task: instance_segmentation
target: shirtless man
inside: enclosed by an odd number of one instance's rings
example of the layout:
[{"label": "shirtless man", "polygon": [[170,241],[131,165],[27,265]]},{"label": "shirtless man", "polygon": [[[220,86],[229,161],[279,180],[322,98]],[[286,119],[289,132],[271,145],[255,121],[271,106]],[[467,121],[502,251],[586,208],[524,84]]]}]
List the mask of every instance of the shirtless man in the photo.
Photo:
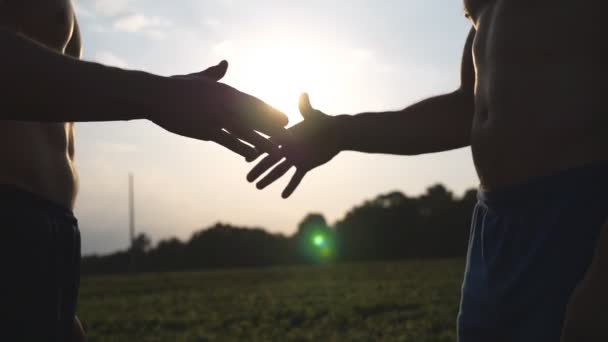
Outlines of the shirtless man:
[{"label": "shirtless man", "polygon": [[251,160],[264,151],[273,148],[272,144],[257,132],[280,135],[288,117],[259,100],[216,81],[222,78],[227,68],[226,61],[199,73],[168,78],[137,71],[123,70],[78,60],[81,54],[81,39],[70,0],[0,0],[0,186],[0,225],[2,233],[0,263],[3,274],[1,341],[65,341],[73,338],[72,329],[80,327],[75,317],[79,277],[80,241],[77,223],[72,213],[78,187],[78,179],[74,166],[74,121],[95,121],[149,119],[170,132],[197,139],[214,141]]},{"label": "shirtless man", "polygon": [[[458,335],[461,342],[486,342],[493,341],[534,342],[559,341],[568,301],[591,263],[601,227],[608,217],[608,118],[603,103],[608,91],[607,76],[603,3],[599,0],[465,0],[466,13],[473,26],[465,45],[462,63],[460,88],[451,93],[427,99],[401,111],[352,115],[330,116],[312,108],[306,94],[301,99],[300,108],[305,120],[290,130],[297,139],[282,147],[283,153],[271,153],[250,172],[247,180],[254,181],[266,171],[276,165],[257,185],[261,190],[282,176],[293,166],[297,170],[282,195],[288,198],[308,171],[329,161],[341,151],[414,155],[444,151],[470,146],[480,180],[479,201],[474,211],[458,323]],[[588,292],[603,286],[585,286],[580,297],[597,301],[606,297],[605,291]],[[597,332],[606,331],[606,313],[595,317]],[[575,316],[587,311],[574,304],[570,312]],[[577,322],[590,321],[588,315]],[[603,325],[597,324],[597,319],[604,319]]]}]

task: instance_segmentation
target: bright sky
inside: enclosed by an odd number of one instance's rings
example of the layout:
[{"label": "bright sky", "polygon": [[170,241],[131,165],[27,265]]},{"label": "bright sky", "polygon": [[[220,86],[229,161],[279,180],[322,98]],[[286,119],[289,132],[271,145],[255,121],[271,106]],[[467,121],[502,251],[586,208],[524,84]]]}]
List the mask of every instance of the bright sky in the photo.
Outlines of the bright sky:
[{"label": "bright sky", "polygon": [[[469,25],[464,17],[461,0],[319,0],[297,1],[273,0],[75,0],[84,41],[84,58],[120,67],[143,70],[163,75],[181,74],[199,71],[224,59],[230,62],[226,83],[259,97],[287,113],[293,123],[300,121],[296,99],[301,91],[309,92],[314,106],[330,114],[338,114],[400,109],[428,96],[453,90],[458,86],[460,57]],[[145,121],[129,122],[77,124],[77,164],[80,170],[81,189],[76,210],[82,229],[84,254],[108,252],[127,247],[128,241],[127,181],[129,171],[135,174],[137,229],[146,232],[155,240],[172,236],[188,238],[192,232],[220,221],[237,225],[263,227],[273,232],[292,233],[301,219],[309,212],[322,212],[332,224],[354,206],[383,192],[399,190],[409,195],[421,194],[430,184],[442,182],[458,194],[478,184],[469,149],[418,157],[407,157],[343,153],[327,165],[310,173],[293,196],[286,201],[279,197],[288,177],[261,192],[244,179],[251,165],[220,146],[174,136]]]}]

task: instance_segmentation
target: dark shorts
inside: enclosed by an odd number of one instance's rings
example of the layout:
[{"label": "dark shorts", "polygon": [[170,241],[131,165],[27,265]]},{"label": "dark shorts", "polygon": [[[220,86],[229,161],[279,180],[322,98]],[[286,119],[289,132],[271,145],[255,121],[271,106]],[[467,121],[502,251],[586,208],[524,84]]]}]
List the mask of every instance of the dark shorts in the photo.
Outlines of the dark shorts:
[{"label": "dark shorts", "polygon": [[479,192],[477,204],[474,211],[458,322],[459,342],[511,341],[516,342],[559,342],[566,306],[573,291],[584,275],[591,262],[601,228],[608,219],[608,162],[604,164],[573,169],[554,175],[540,178],[518,186],[494,192]]},{"label": "dark shorts", "polygon": [[76,220],[71,211],[48,201],[34,194],[6,186],[0,185],[0,220],[1,252],[0,263],[2,278],[1,304],[2,316],[0,334],[0,341],[71,341],[79,284],[80,250],[80,235]]}]

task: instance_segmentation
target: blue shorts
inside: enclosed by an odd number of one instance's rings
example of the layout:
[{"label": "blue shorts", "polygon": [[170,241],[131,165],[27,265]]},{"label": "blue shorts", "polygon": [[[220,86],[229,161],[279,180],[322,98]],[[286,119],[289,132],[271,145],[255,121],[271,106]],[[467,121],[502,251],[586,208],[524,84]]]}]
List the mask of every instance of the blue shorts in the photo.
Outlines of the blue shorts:
[{"label": "blue shorts", "polygon": [[592,259],[601,228],[608,219],[608,163],[568,170],[554,175],[539,178],[517,186],[490,192],[479,191],[478,202],[474,210],[458,321],[458,337],[460,342],[529,342],[559,342],[565,311],[570,296],[584,275]]}]

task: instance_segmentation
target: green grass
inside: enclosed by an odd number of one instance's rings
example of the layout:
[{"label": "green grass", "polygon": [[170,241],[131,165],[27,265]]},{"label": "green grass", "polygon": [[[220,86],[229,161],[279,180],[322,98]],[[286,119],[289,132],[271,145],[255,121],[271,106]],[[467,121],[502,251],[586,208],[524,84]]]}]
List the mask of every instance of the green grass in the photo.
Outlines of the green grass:
[{"label": "green grass", "polygon": [[408,262],[310,266],[260,269],[232,270],[94,277],[86,277],[82,279],[78,314],[88,330],[89,341],[413,341],[455,341],[455,325],[461,280],[464,264],[462,260],[410,261]]}]

